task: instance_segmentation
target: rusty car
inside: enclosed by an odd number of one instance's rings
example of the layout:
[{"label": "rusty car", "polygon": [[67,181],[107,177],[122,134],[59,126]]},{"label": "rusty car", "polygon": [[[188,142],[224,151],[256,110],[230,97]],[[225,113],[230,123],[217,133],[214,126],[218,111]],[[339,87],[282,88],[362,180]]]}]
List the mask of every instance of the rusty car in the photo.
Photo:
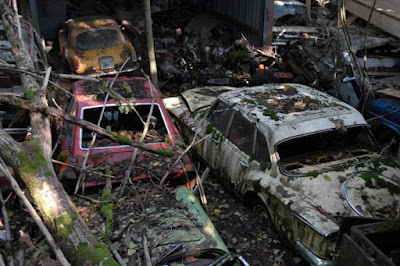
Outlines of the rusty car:
[{"label": "rusty car", "polygon": [[[174,151],[174,157],[167,157],[143,151],[139,151],[130,177],[136,181],[151,178],[156,179],[170,172],[166,178],[174,185],[187,184],[195,177],[189,157],[185,155],[178,163],[174,164],[180,152],[185,148],[179,132],[172,122],[170,117],[164,106],[160,97],[153,85],[150,85],[146,78],[136,77],[119,77],[114,83],[112,78],[103,79],[98,81],[86,80],[77,81],[72,84],[74,96],[68,107],[68,113],[82,119],[97,124],[103,112],[100,126],[110,131],[118,133],[119,138],[139,141],[143,131],[145,122],[150,114],[149,130],[142,142],[154,148]],[[107,179],[106,175],[99,174],[99,172],[108,173],[114,177],[111,181],[118,182],[122,180],[130,163],[130,159],[135,148],[98,135],[92,146],[93,132],[87,129],[64,122],[64,138],[60,141],[61,145],[55,159],[63,163],[58,168],[58,176],[61,181],[67,183],[75,183],[79,172],[75,169],[82,166],[85,159],[85,154],[90,150],[87,161],[87,165],[93,166],[86,179],[85,186],[88,187],[103,184]],[[108,101],[104,103],[108,91],[113,91]],[[113,82],[113,88],[108,87]]]},{"label": "rusty car", "polygon": [[334,261],[339,230],[342,218],[358,216],[391,219],[400,217],[400,163],[394,159],[379,153],[379,149],[366,121],[357,110],[327,94],[301,84],[265,84],[265,85],[238,89],[229,87],[203,87],[184,91],[181,96],[163,99],[166,107],[179,121],[182,133],[189,143],[194,138],[206,138],[194,147],[199,158],[210,166],[222,184],[232,191],[254,210],[255,214],[271,224],[280,235],[291,243],[310,264],[327,265]]},{"label": "rusty car", "polygon": [[125,71],[134,70],[138,68],[137,56],[134,48],[130,42],[126,39],[122,31],[117,23],[112,17],[104,16],[86,16],[72,19],[66,22],[65,28],[59,31],[59,45],[61,55],[69,66],[71,71],[80,74],[110,73],[115,73],[124,63],[127,60]]}]

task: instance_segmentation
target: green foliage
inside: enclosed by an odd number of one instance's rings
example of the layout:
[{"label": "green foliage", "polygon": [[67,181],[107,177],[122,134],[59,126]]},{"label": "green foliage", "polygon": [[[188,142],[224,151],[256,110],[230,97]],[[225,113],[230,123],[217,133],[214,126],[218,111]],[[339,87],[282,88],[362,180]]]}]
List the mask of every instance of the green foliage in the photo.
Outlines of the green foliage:
[{"label": "green foliage", "polygon": [[272,119],[276,121],[279,121],[279,118],[275,112],[269,110],[265,110],[263,113],[264,116],[268,116]]},{"label": "green foliage", "polygon": [[64,238],[68,237],[68,236],[72,230],[73,227],[75,223],[75,221],[78,217],[77,213],[75,212],[70,213],[64,214],[55,218],[55,223],[57,227],[57,232],[58,236]]},{"label": "green foliage", "polygon": [[103,81],[100,85],[99,84],[98,90],[102,93],[106,92],[108,88],[108,84],[107,83]]},{"label": "green foliage", "polygon": [[238,51],[234,51],[230,52],[228,56],[230,61],[233,63],[239,63],[244,61],[248,61],[250,59],[249,56],[248,52],[244,50],[236,50]]},{"label": "green foliage", "polygon": [[319,173],[316,171],[311,171],[307,173],[306,172],[306,176],[312,177],[315,178],[317,177]]},{"label": "green foliage", "polygon": [[106,220],[106,233],[107,235],[111,233],[111,225],[113,222],[113,213],[114,205],[112,202],[112,194],[110,189],[108,188],[103,188],[101,196],[102,200],[109,201],[111,201],[111,203],[106,203],[101,205],[100,212],[104,217]]},{"label": "green foliage", "polygon": [[256,104],[257,102],[256,101],[252,99],[245,98],[241,100],[241,102],[246,103],[252,104]]},{"label": "green foliage", "polygon": [[113,258],[113,257],[108,249],[102,245],[96,245],[95,247],[91,247],[87,244],[82,244],[82,243],[78,245],[76,255],[72,258],[72,265],[92,265],[115,266],[120,266]]},{"label": "green foliage", "polygon": [[214,125],[211,123],[209,124],[208,124],[206,128],[206,132],[204,133],[208,134],[211,134],[212,133],[214,129]]},{"label": "green foliage", "polygon": [[270,164],[265,162],[261,162],[260,165],[260,170],[264,172],[268,169],[270,168]]},{"label": "green foliage", "polygon": [[120,86],[121,91],[128,94],[132,93],[132,90],[128,83],[125,81],[121,83]]},{"label": "green foliage", "polygon": [[376,173],[370,172],[365,172],[361,174],[361,178],[364,179],[366,183],[366,187],[372,188],[376,188],[376,186],[380,187],[381,188],[387,188],[391,194],[400,194],[400,187],[379,177],[380,176]]},{"label": "green foliage", "polygon": [[168,157],[170,157],[174,156],[174,152],[171,150],[160,149],[159,152],[161,155]]},{"label": "green foliage", "polygon": [[37,92],[35,91],[30,90],[32,89],[26,88],[25,87],[24,94],[26,99],[31,100],[35,97]]}]

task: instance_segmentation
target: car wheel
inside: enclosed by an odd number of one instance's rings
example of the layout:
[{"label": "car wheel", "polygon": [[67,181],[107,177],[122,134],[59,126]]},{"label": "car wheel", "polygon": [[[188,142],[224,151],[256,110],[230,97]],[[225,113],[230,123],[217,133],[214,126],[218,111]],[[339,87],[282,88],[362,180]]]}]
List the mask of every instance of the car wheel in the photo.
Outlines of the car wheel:
[{"label": "car wheel", "polygon": [[259,219],[261,219],[264,224],[267,225],[266,230],[268,234],[273,236],[275,237],[279,236],[278,235],[275,229],[274,224],[269,211],[265,205],[261,200],[257,200],[252,206],[252,210],[255,216]]}]

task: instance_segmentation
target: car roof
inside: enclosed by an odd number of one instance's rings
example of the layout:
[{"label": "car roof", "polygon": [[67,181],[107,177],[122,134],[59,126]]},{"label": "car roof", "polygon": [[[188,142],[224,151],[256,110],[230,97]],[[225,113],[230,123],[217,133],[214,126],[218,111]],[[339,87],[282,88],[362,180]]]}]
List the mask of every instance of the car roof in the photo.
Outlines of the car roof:
[{"label": "car roof", "polygon": [[[75,96],[75,100],[78,105],[84,106],[103,105],[105,96],[106,95],[105,90],[106,84],[110,85],[114,78],[104,78],[106,79],[92,80],[83,80],[72,83],[72,89]],[[152,97],[150,91],[149,83],[146,78],[138,77],[120,77],[115,80],[113,87],[114,91],[126,99],[134,98],[137,101],[146,102],[151,102]],[[156,102],[161,102],[161,99],[158,93],[153,87],[152,92]],[[117,102],[111,94],[108,103],[113,103]]]},{"label": "car roof", "polygon": [[73,29],[76,30],[83,31],[92,28],[119,28],[118,24],[115,20],[115,19],[109,16],[82,16],[84,17],[80,17],[68,20],[66,23],[71,30]]},{"label": "car roof", "polygon": [[231,105],[250,121],[254,122],[261,131],[272,139],[275,144],[285,139],[296,137],[302,135],[338,128],[342,125],[346,127],[357,125],[368,125],[363,117],[357,110],[350,106],[325,93],[301,84],[266,84],[261,86],[249,87],[223,93],[218,98],[230,105]]}]

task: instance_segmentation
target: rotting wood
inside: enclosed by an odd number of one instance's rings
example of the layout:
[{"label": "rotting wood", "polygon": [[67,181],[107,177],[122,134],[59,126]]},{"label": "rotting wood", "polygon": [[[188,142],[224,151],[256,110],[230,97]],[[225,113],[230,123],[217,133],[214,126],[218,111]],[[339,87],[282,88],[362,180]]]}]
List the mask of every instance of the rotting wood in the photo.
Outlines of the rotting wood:
[{"label": "rotting wood", "polygon": [[144,253],[145,260],[145,264],[146,266],[150,266],[152,265],[150,253],[148,247],[147,234],[147,230],[145,229],[143,229],[142,234],[142,241]]},{"label": "rotting wood", "polygon": [[47,241],[51,247],[61,265],[65,266],[69,266],[70,264],[62,252],[57,245],[57,244],[49,231],[37,213],[20,188],[17,182],[11,174],[8,169],[2,158],[0,156],[0,170],[7,178],[10,182],[14,191],[22,201],[24,205],[28,210],[31,216],[37,225],[44,235]]}]

